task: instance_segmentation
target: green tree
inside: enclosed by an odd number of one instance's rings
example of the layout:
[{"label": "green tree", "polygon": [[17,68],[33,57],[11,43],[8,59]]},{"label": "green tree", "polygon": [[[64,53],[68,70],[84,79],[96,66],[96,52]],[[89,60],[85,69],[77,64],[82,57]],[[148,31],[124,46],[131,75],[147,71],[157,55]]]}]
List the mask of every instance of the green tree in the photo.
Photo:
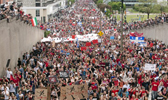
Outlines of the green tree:
[{"label": "green tree", "polygon": [[109,16],[113,13],[109,10],[111,9],[107,9],[105,14],[106,14],[107,17],[111,17]]},{"label": "green tree", "polygon": [[75,3],[75,0],[68,0],[68,4],[70,7],[70,1],[72,6],[73,3]]},{"label": "green tree", "polygon": [[134,9],[140,12],[148,14],[147,15],[148,20],[149,19],[149,15],[152,13],[154,13],[158,12],[158,9],[156,5],[157,5],[157,0],[139,0],[140,4],[138,4],[134,5]]},{"label": "green tree", "polygon": [[98,0],[97,3],[97,5],[103,3],[103,0]]},{"label": "green tree", "polygon": [[[109,2],[108,4],[111,8],[113,10],[118,10],[120,13],[120,8],[122,7],[122,3],[120,2]],[[126,10],[126,5],[124,3],[123,7],[123,11]]]},{"label": "green tree", "polygon": [[168,6],[167,7],[167,2],[163,1],[164,2],[159,2],[158,5],[156,5],[158,9],[161,14],[161,16],[163,12],[167,12]]}]

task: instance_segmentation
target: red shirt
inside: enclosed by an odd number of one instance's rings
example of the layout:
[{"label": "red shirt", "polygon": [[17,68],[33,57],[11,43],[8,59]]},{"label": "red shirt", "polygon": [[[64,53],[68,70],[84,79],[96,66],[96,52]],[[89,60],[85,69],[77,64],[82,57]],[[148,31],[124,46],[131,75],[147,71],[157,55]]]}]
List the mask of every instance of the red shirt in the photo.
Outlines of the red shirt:
[{"label": "red shirt", "polygon": [[146,94],[146,91],[142,91],[141,94],[141,98],[145,92]]},{"label": "red shirt", "polygon": [[16,78],[17,79],[13,78],[13,81],[17,87],[19,84],[19,80],[20,79]]},{"label": "red shirt", "polygon": [[162,80],[164,87],[166,87],[167,89],[168,85],[168,80],[166,81]]},{"label": "red shirt", "polygon": [[119,90],[112,90],[111,92],[115,94],[117,92],[119,92]]},{"label": "red shirt", "polygon": [[158,90],[159,82],[152,82],[152,91],[157,91]]},{"label": "red shirt", "polygon": [[93,90],[97,89],[97,86],[93,86],[95,85],[91,86],[92,87],[92,91]]}]

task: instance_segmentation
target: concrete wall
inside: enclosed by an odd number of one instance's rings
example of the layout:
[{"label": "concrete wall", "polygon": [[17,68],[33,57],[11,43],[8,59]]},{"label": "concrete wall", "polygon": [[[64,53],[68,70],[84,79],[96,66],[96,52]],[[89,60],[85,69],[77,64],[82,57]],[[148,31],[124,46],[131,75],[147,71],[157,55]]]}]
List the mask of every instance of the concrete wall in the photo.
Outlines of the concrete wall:
[{"label": "concrete wall", "polygon": [[156,39],[162,41],[167,45],[168,45],[168,23],[164,23],[163,25],[161,24],[153,26],[147,27],[143,29],[138,30],[134,30],[140,33],[144,33],[144,36],[147,38]]},{"label": "concrete wall", "polygon": [[11,59],[9,67],[13,69],[16,65],[17,67],[17,61],[19,57],[22,58],[22,56],[25,52],[29,52],[32,48],[32,46],[38,42],[43,36],[44,32],[41,30],[35,27],[33,27],[23,23],[24,22],[17,21],[14,19],[9,22],[11,23],[6,23],[6,20],[4,20],[0,21],[0,76],[5,75],[6,64],[8,59]]}]

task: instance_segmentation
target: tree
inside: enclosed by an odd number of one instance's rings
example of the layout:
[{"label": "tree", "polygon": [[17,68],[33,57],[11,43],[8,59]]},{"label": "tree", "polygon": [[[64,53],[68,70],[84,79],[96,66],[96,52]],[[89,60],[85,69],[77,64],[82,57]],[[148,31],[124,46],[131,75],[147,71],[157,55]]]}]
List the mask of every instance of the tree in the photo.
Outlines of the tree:
[{"label": "tree", "polygon": [[163,1],[164,2],[159,2],[157,6],[158,9],[161,14],[161,17],[163,12],[167,12],[168,6],[167,7],[167,2]]},{"label": "tree", "polygon": [[138,4],[134,5],[134,9],[140,12],[148,14],[147,15],[148,20],[149,18],[150,13],[152,13],[157,12],[157,8],[158,9],[156,5],[157,5],[157,0],[139,0],[140,4]]},{"label": "tree", "polygon": [[[109,2],[108,4],[111,8],[113,10],[118,10],[120,13],[120,8],[122,7],[122,3],[120,2]],[[124,3],[123,7],[123,11],[126,10],[126,7]]]},{"label": "tree", "polygon": [[70,1],[72,6],[73,3],[75,3],[75,0],[68,0],[68,4],[70,7]]},{"label": "tree", "polygon": [[97,5],[100,4],[104,3],[103,2],[103,0],[98,0],[97,3]]},{"label": "tree", "polygon": [[109,10],[111,9],[107,9],[105,14],[106,14],[107,17],[111,17],[109,16],[113,13]]},{"label": "tree", "polygon": [[99,5],[98,3],[98,7],[103,13],[105,9],[105,8],[110,9],[112,8],[108,5],[101,3]]}]

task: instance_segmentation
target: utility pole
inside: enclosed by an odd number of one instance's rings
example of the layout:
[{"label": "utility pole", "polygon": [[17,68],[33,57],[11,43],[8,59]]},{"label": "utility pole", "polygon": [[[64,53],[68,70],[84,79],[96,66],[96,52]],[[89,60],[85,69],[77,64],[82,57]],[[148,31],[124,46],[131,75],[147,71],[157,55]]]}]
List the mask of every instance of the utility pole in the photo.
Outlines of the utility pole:
[{"label": "utility pole", "polygon": [[100,31],[102,31],[101,20],[101,16],[102,18],[101,13],[101,9],[100,11]]},{"label": "utility pole", "polygon": [[121,0],[122,4],[121,11],[121,50],[123,53],[123,1],[125,0]]}]

